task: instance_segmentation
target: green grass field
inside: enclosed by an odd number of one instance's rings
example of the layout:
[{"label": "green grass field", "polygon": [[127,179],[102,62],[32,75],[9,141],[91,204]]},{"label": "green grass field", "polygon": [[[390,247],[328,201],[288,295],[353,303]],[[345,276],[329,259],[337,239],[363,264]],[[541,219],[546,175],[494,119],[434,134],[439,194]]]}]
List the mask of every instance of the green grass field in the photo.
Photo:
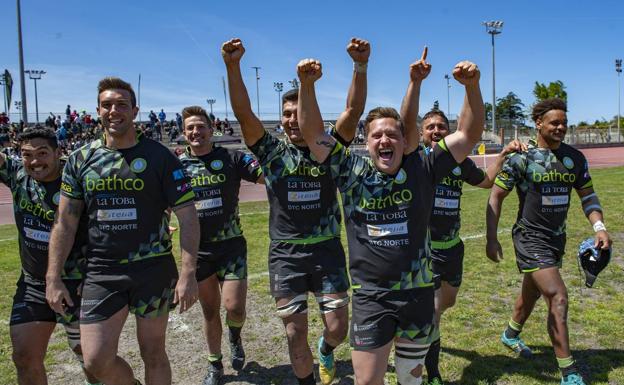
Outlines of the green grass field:
[{"label": "green grass field", "polygon": [[[518,201],[514,192],[505,202],[499,229],[505,231],[498,236],[504,248],[505,258],[501,264],[491,263],[484,255],[485,209],[488,191],[466,186],[462,201],[462,235],[465,239],[465,265],[464,280],[457,304],[444,315],[442,323],[442,342],[441,371],[448,384],[559,384],[559,375],[546,330],[546,307],[541,301],[523,330],[523,338],[534,349],[535,357],[528,361],[515,358],[500,345],[498,338],[510,316],[512,304],[519,291],[522,276],[517,273],[509,231],[516,215]],[[622,256],[624,241],[624,208],[622,204],[622,192],[624,188],[624,167],[593,171],[594,184],[605,209],[605,222],[615,243],[612,263],[600,276],[594,289],[581,289],[581,281],[575,258],[576,248],[580,241],[592,234],[591,227],[583,215],[578,198],[574,194],[568,220],[568,245],[562,273],[568,287],[570,307],[569,316],[570,337],[573,353],[589,383],[607,385],[624,384],[624,260]],[[249,258],[250,292],[261,298],[255,305],[265,307],[266,319],[275,317],[273,305],[268,293],[268,285],[266,252],[268,245],[268,207],[265,201],[241,204],[242,221],[248,242]],[[19,263],[15,227],[0,225],[0,343],[0,384],[16,384],[15,371],[10,358],[11,348],[8,333],[8,321],[14,285],[19,273]],[[337,349],[339,376],[351,374],[348,345],[344,344]],[[310,341],[313,346],[323,326],[312,303]],[[55,338],[49,349],[47,364],[51,367],[55,362],[55,352],[66,348],[63,338]],[[387,383],[395,384],[394,376],[390,372]],[[275,365],[288,365],[288,362],[274,362]]]}]

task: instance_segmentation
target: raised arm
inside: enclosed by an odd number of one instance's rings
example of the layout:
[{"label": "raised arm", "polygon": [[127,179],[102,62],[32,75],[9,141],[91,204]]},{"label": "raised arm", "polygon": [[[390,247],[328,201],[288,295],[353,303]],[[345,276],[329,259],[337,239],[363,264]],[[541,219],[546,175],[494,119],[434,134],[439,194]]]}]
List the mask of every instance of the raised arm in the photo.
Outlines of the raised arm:
[{"label": "raised arm", "polygon": [[405,154],[409,154],[417,149],[420,141],[420,134],[417,121],[419,110],[419,104],[420,90],[422,82],[429,74],[431,70],[431,64],[426,62],[428,49],[425,45],[420,59],[410,65],[410,79],[407,90],[402,102],[400,114],[402,118],[404,126],[407,143]]},{"label": "raised arm", "polygon": [[497,238],[498,227],[503,201],[510,192],[495,185],[494,185],[490,193],[486,211],[486,226],[487,224],[486,238],[487,242],[486,247],[486,254],[488,258],[497,263],[503,259],[503,253],[502,248]]},{"label": "raised arm", "polygon": [[265,131],[261,122],[253,112],[251,106],[248,93],[242,78],[240,67],[240,61],[245,51],[242,41],[239,39],[232,39],[222,44],[221,50],[222,56],[226,67],[228,79],[228,85],[230,93],[230,100],[233,111],[240,125],[246,146],[253,146],[264,135]]},{"label": "raised arm", "polygon": [[367,93],[367,65],[370,54],[370,45],[368,41],[356,38],[352,38],[347,47],[347,52],[353,60],[353,75],[347,98],[347,102],[346,107],[339,117],[336,124],[336,130],[341,137],[347,142],[351,142],[354,138],[358,122],[365,108]]},{"label": "raised arm", "polygon": [[321,163],[325,161],[335,144],[335,139],[324,131],[324,126],[315,93],[315,83],[322,75],[322,67],[319,61],[312,59],[305,59],[298,62],[297,71],[300,81],[300,85],[298,103],[298,119],[299,127],[306,142],[311,152],[317,160]]},{"label": "raised arm", "polygon": [[466,61],[462,61],[456,65],[453,71],[453,77],[465,87],[465,96],[458,125],[458,130],[444,139],[450,152],[458,163],[461,163],[471,152],[476,144],[481,138],[485,121],[485,117],[484,106],[479,85],[480,72],[476,64]]},{"label": "raised arm", "polygon": [[180,303],[180,313],[189,309],[198,298],[198,287],[195,275],[197,263],[197,257],[200,235],[198,218],[195,208],[193,204],[189,204],[173,210],[180,224],[180,232],[181,266],[179,279],[175,289],[174,299],[174,303]]},{"label": "raised arm", "polygon": [[588,187],[588,188],[576,190],[581,202],[584,212],[595,232],[595,242],[594,247],[599,247],[603,249],[607,249],[612,246],[612,241],[603,222],[603,217],[602,208],[593,187]]},{"label": "raised arm", "polygon": [[78,199],[74,199],[61,195],[58,210],[50,236],[48,256],[48,265],[46,275],[46,299],[53,310],[60,314],[65,314],[63,305],[74,306],[70,295],[61,279],[62,274],[65,262],[72,249],[82,213],[84,209],[84,201]]}]

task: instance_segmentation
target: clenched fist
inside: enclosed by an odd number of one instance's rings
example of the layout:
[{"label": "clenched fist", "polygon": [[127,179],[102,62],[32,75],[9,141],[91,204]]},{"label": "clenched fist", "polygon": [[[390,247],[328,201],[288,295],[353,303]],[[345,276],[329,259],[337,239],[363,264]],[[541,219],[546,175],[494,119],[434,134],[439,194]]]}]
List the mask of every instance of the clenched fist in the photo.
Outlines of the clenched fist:
[{"label": "clenched fist", "polygon": [[234,64],[239,62],[245,51],[245,49],[241,40],[236,38],[230,40],[223,43],[221,49],[221,53],[223,57],[225,64]]},{"label": "clenched fist", "polygon": [[302,83],[313,83],[317,80],[322,76],[322,66],[319,60],[311,59],[303,59],[298,63],[297,68],[297,73],[299,78]]},{"label": "clenched fist", "polygon": [[347,51],[350,56],[354,62],[363,63],[367,63],[369,58],[370,52],[370,43],[365,40],[356,38],[352,38],[350,42],[347,47]]},{"label": "clenched fist", "polygon": [[457,63],[452,72],[454,77],[457,81],[465,86],[473,86],[478,85],[480,76],[480,71],[477,65],[469,61],[464,61]]},{"label": "clenched fist", "polygon": [[429,74],[431,70],[431,64],[426,62],[428,52],[428,48],[429,47],[425,46],[422,53],[420,60],[415,62],[410,65],[410,79],[415,82],[420,82],[426,78]]}]

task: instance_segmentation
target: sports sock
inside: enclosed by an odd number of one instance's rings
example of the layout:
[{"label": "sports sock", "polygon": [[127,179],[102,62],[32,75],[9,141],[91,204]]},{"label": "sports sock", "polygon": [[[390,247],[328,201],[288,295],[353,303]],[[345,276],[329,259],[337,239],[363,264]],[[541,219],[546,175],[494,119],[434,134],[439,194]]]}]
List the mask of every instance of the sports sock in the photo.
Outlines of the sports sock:
[{"label": "sports sock", "polygon": [[222,354],[209,354],[208,357],[209,364],[218,370],[222,370],[223,369],[222,358]]},{"label": "sports sock", "polygon": [[523,326],[523,325],[516,322],[512,319],[510,319],[510,320],[507,327],[505,331],[505,336],[510,339],[517,338],[520,333],[521,333]]},{"label": "sports sock", "polygon": [[558,365],[562,375],[564,377],[569,376],[567,375],[578,373],[578,369],[577,368],[576,363],[572,356],[565,358],[557,358]]},{"label": "sports sock", "polygon": [[234,343],[238,341],[240,339],[242,328],[244,324],[244,320],[240,322],[231,320],[228,318],[226,318],[226,325],[228,326],[229,330],[229,338],[230,342]]},{"label": "sports sock", "polygon": [[297,376],[298,384],[301,385],[316,385],[316,381],[314,377],[314,373],[313,372],[304,378],[298,378]]},{"label": "sports sock", "polygon": [[327,356],[332,353],[335,348],[335,347],[328,344],[325,338],[322,338],[322,343],[320,349],[321,354],[325,356]]},{"label": "sports sock", "polygon": [[439,365],[440,345],[440,338],[431,344],[425,358],[425,365],[427,373],[429,379],[436,378],[436,377],[441,378],[438,365]]}]

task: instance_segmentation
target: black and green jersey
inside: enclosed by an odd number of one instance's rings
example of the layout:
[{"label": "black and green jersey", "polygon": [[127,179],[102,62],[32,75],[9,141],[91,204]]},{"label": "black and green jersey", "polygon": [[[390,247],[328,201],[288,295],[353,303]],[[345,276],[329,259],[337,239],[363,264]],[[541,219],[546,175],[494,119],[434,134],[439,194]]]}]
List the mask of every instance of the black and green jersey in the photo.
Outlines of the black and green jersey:
[{"label": "black and green jersey", "polygon": [[[446,176],[441,181],[436,187],[434,201],[430,221],[431,247],[435,249],[447,249],[460,242],[459,234],[461,223],[460,213],[461,207],[460,203],[464,181],[474,186],[480,184],[485,178],[485,171],[477,167],[470,158],[466,158],[461,164],[456,167]],[[431,151],[428,147],[425,151]]]},{"label": "black and green jersey", "polygon": [[[4,163],[0,168],[0,181],[8,186],[12,191],[15,219],[19,236],[19,247],[22,269],[28,275],[39,280],[45,280],[48,258],[48,247],[50,235],[58,205],[60,196],[61,178],[51,182],[38,182],[27,174],[21,161],[17,161],[7,157]],[[63,279],[82,279],[82,274],[79,268],[84,258],[83,248],[86,244],[86,217],[83,216],[71,252],[66,261],[62,275]]]},{"label": "black and green jersey", "polygon": [[192,155],[189,149],[179,157],[190,179],[195,196],[195,204],[201,227],[201,244],[224,240],[240,236],[242,232],[240,224],[238,202],[241,179],[256,183],[261,174],[261,170],[258,163],[252,156],[239,151],[226,149],[221,147],[215,147],[209,154],[197,157]]},{"label": "black and green jersey", "polygon": [[369,159],[354,155],[340,143],[336,144],[326,162],[341,194],[348,237],[350,273],[353,287],[376,290],[400,290],[433,286],[430,257],[428,225],[436,186],[457,164],[442,140],[430,153],[415,151],[404,157],[401,168],[395,176],[378,172]]},{"label": "black and green jersey", "polygon": [[530,145],[527,152],[509,154],[495,181],[496,185],[509,191],[516,185],[520,203],[516,225],[532,231],[543,233],[548,235],[557,236],[565,233],[567,212],[570,204],[570,196],[572,189],[583,189],[593,186],[586,159],[581,152],[563,142],[557,150],[541,148]]},{"label": "black and green jersey", "polygon": [[88,225],[89,243],[87,253],[88,265],[124,263],[170,254],[172,246],[168,223],[167,208],[176,208],[192,203],[194,199],[191,183],[182,165],[175,155],[162,145],[144,137],[139,132],[136,145],[130,148],[118,150],[106,147],[103,137],[82,147],[71,154],[64,169],[61,189],[62,194],[70,198],[84,200],[89,220]]},{"label": "black and green jersey", "polygon": [[272,240],[297,243],[301,242],[312,243],[340,236],[341,215],[336,195],[336,188],[326,166],[313,161],[308,147],[298,147],[284,140],[280,140],[265,132],[264,136],[255,144],[249,148],[257,157],[263,170],[270,207],[269,234]]}]

